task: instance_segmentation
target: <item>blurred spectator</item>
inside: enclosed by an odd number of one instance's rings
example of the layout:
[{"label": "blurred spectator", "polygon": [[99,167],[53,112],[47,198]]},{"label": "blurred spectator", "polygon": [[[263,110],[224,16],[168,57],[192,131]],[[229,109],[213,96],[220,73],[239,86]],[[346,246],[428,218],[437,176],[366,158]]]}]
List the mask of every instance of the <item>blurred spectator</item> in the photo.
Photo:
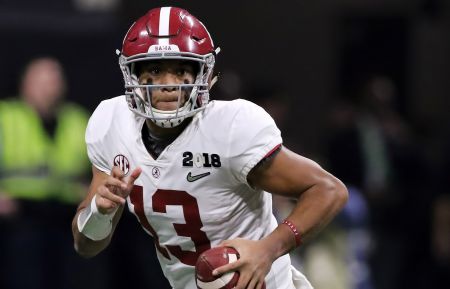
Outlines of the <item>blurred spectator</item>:
[{"label": "blurred spectator", "polygon": [[393,80],[385,75],[370,77],[363,85],[359,97],[354,104],[344,102],[336,106],[331,121],[333,133],[329,141],[328,158],[331,172],[338,176],[349,186],[353,186],[361,191],[363,199],[367,203],[369,211],[369,221],[373,247],[370,261],[375,288],[379,289],[398,288],[414,288],[414,281],[410,278],[411,274],[419,273],[414,265],[426,258],[424,238],[410,238],[414,236],[427,236],[427,215],[429,199],[426,189],[429,182],[425,167],[420,144],[411,126],[397,110],[395,106],[397,88]]},{"label": "blurred spectator", "polygon": [[422,278],[423,283],[421,288],[434,288],[443,287],[447,288],[450,284],[450,194],[446,195],[442,194],[434,200],[432,208],[431,239],[431,261],[429,265],[423,267],[426,271],[426,278]]},{"label": "blurred spectator", "polygon": [[444,139],[442,162],[436,165],[439,178],[438,184],[433,191],[433,199],[431,203],[430,214],[430,234],[429,243],[430,251],[428,263],[421,264],[422,273],[421,284],[421,288],[446,288],[450,286],[450,131],[446,131],[440,127],[443,131]]},{"label": "blurred spectator", "polygon": [[[88,267],[76,255],[73,248],[70,230],[70,218],[86,189],[86,177],[89,172],[89,165],[84,144],[84,133],[89,115],[80,107],[72,103],[65,102],[66,83],[62,66],[56,59],[46,57],[32,60],[25,68],[20,85],[20,99],[11,99],[0,102],[0,229],[1,235],[0,252],[0,289],[65,288],[81,288],[81,282],[86,284],[87,280],[80,279],[77,270]],[[100,275],[89,282],[102,280]]]}]

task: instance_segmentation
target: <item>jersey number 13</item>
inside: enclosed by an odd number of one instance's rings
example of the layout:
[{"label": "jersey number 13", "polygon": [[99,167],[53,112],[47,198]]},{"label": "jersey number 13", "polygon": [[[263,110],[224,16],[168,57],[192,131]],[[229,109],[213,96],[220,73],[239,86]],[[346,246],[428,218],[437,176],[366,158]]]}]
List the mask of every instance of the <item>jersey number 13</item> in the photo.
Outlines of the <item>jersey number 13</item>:
[{"label": "jersey number 13", "polygon": [[156,232],[147,220],[144,210],[143,197],[143,187],[135,185],[130,195],[131,202],[134,206],[134,210],[142,226],[153,236],[157,250],[167,259],[171,259],[168,251],[183,263],[188,265],[195,266],[198,256],[203,252],[211,248],[211,244],[205,232],[200,229],[203,227],[200,217],[198,205],[196,198],[184,191],[172,190],[165,190],[159,189],[152,195],[152,208],[154,212],[161,213],[166,213],[166,206],[171,205],[176,205],[182,207],[185,220],[184,224],[172,223],[177,235],[191,238],[195,246],[195,252],[182,250],[181,246],[175,245],[168,245],[164,246],[160,245],[158,236]]}]

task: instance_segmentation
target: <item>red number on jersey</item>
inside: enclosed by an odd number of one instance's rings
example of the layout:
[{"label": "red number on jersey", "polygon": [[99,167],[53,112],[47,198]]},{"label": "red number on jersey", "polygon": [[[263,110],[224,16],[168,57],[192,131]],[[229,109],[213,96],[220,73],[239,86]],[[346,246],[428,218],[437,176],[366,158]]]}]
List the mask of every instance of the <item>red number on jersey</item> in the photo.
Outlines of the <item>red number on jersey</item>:
[{"label": "red number on jersey", "polygon": [[143,187],[135,185],[134,186],[130,194],[130,198],[131,202],[134,206],[134,210],[139,219],[142,226],[153,236],[157,250],[165,257],[170,260],[170,257],[166,249],[160,246],[159,242],[159,238],[155,231],[146,218],[143,203]]},{"label": "red number on jersey", "polygon": [[[182,250],[181,246],[175,245],[167,245],[166,248],[183,263],[189,265],[194,266],[199,255],[203,252],[211,248],[211,244],[204,231],[200,230],[203,226],[200,217],[198,205],[196,198],[184,191],[170,190],[157,190],[152,197],[152,208],[154,212],[166,213],[166,206],[171,205],[175,205],[182,206],[185,220],[185,224],[178,224],[174,223],[173,226],[178,236],[190,237],[195,245],[195,252]],[[154,230],[149,223],[145,215],[143,203],[143,190],[141,186],[134,186],[130,196],[131,203],[135,206],[135,212],[144,228],[152,234],[157,248],[163,256],[170,259],[166,249],[159,244],[159,238]]]}]

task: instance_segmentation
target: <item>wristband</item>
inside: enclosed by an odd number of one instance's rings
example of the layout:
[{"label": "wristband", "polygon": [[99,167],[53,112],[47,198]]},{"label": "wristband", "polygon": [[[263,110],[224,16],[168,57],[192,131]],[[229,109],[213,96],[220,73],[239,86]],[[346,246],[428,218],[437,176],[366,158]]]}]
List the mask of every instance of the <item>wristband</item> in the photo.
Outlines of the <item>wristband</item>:
[{"label": "wristband", "polygon": [[98,210],[96,203],[96,194],[92,199],[89,206],[85,208],[79,213],[77,221],[78,230],[84,235],[88,238],[94,241],[97,241],[105,239],[111,233],[112,229],[112,220],[117,210],[109,214],[101,214]]},{"label": "wristband", "polygon": [[297,247],[301,245],[302,243],[301,237],[299,232],[294,224],[290,221],[286,219],[281,223],[287,225],[291,230],[294,235],[296,244]]}]

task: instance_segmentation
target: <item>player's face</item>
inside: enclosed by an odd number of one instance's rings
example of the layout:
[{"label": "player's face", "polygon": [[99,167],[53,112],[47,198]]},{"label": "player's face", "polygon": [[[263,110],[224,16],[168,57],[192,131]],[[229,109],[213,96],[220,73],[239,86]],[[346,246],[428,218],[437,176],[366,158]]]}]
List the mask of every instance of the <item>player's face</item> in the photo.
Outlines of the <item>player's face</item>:
[{"label": "player's face", "polygon": [[[196,76],[196,70],[194,64],[188,61],[178,60],[161,60],[142,63],[138,69],[139,79],[139,83],[142,85],[157,85],[180,84],[193,84]],[[183,105],[188,99],[192,88],[185,88],[181,89],[178,85],[173,87],[164,87],[151,89],[151,99],[153,107],[160,110],[174,110]],[[180,96],[180,104],[177,103]]]}]

